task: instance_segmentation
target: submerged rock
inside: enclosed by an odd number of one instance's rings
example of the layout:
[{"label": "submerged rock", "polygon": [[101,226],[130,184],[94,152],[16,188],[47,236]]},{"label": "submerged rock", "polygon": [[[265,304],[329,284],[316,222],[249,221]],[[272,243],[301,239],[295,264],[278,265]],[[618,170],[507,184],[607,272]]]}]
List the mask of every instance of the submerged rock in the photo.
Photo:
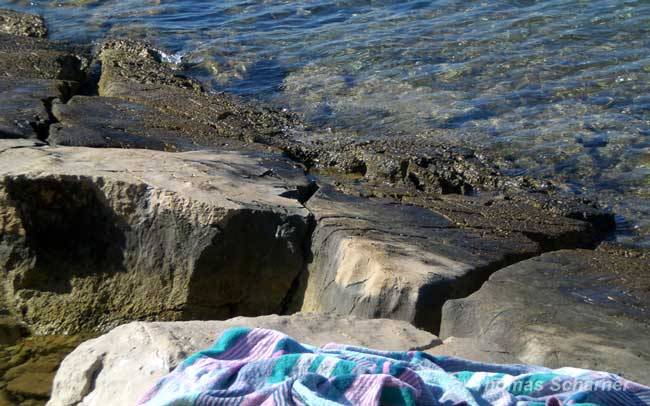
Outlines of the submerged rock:
[{"label": "submerged rock", "polygon": [[68,333],[89,329],[104,330],[122,322],[138,319],[185,319],[226,318],[235,315],[258,315],[280,311],[293,282],[305,265],[304,246],[309,230],[310,214],[297,200],[308,183],[304,177],[282,161],[267,155],[202,151],[183,153],[170,153],[142,150],[99,149],[26,146],[24,141],[0,140],[0,230],[0,271],[9,307],[22,317],[37,334]]},{"label": "submerged rock", "polygon": [[49,399],[54,376],[63,358],[73,351],[75,347],[90,337],[86,336],[37,336],[27,338],[10,346],[0,346],[0,405],[42,405]]},{"label": "submerged rock", "polygon": [[17,12],[5,9],[0,9],[0,33],[8,34],[12,35],[30,37],[40,37],[42,38],[47,36],[47,28],[42,17],[37,15]]},{"label": "submerged rock", "polygon": [[567,365],[616,373],[639,383],[650,384],[650,348],[647,341],[650,336],[650,260],[648,256],[621,256],[602,251],[576,250],[551,252],[513,265],[493,274],[480,290],[464,299],[450,300],[444,305],[441,332],[443,338],[456,337],[472,339],[474,343],[467,351],[483,347],[504,349],[510,355],[526,363],[539,364],[554,368]]},{"label": "submerged rock", "polygon": [[441,343],[434,335],[417,329],[405,322],[390,320],[360,320],[352,318],[340,318],[328,315],[297,314],[292,316],[268,316],[253,318],[240,317],[224,321],[194,322],[148,323],[136,322],[121,326],[102,336],[84,343],[65,359],[56,375],[50,406],[135,404],[148,388],[173,369],[185,358],[195,352],[209,347],[222,332],[231,327],[265,328],[278,330],[304,343],[319,346],[334,342],[360,346],[367,346],[383,350],[427,349]]}]

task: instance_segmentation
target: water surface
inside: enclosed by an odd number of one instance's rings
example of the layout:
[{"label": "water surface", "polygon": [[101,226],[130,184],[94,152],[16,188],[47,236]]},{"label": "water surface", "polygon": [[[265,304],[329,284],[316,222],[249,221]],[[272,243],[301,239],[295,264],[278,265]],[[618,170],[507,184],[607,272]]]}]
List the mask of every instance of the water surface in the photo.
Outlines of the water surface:
[{"label": "water surface", "polygon": [[[622,215],[620,237],[650,246],[650,115],[650,2],[605,0],[493,1],[335,1],[331,0],[289,1],[110,0],[16,1],[0,0],[0,5],[44,14],[50,26],[52,37],[80,41],[98,40],[108,35],[127,35],[148,40],[170,51],[171,57],[191,68],[190,72],[217,88],[299,111],[309,122],[330,127],[352,129],[364,134],[392,137],[414,133],[499,153],[530,174],[563,180],[578,193],[592,194]],[[640,238],[633,237],[634,232],[647,235]]]}]

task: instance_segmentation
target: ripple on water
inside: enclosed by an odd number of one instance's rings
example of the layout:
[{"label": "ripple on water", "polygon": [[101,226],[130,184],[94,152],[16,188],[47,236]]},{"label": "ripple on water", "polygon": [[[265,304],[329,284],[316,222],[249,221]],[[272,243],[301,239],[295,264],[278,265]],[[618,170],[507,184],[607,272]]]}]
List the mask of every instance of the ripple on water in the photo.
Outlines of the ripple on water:
[{"label": "ripple on water", "polygon": [[110,35],[126,35],[149,40],[180,58],[192,73],[219,89],[257,98],[299,111],[313,123],[356,130],[366,134],[392,136],[421,132],[499,153],[530,174],[563,179],[579,193],[592,193],[628,219],[634,229],[646,235],[638,242],[650,244],[650,27],[650,3],[646,1],[579,0],[409,1],[314,0],[298,3],[284,0],[207,2],[195,0],[70,0],[50,1],[0,0],[5,5],[46,15],[53,37],[87,41]]}]

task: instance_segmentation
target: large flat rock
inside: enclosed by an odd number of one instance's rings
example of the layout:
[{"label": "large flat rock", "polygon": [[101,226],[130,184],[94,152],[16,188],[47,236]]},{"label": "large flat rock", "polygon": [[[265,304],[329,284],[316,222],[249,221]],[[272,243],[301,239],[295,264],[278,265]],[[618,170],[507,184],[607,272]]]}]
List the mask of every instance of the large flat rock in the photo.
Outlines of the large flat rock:
[{"label": "large flat rock", "polygon": [[539,245],[522,234],[501,235],[487,231],[460,228],[446,217],[425,208],[392,202],[388,200],[355,198],[338,193],[331,188],[324,187],[305,204],[314,215],[317,223],[312,239],[313,258],[306,277],[301,311],[331,313],[370,318],[380,317],[405,320],[430,331],[437,331],[439,324],[441,307],[447,299],[465,296],[478,288],[490,273],[509,263],[535,255],[539,249]]},{"label": "large flat rock", "polygon": [[304,244],[308,238],[310,214],[298,201],[308,182],[301,173],[278,158],[268,155],[202,151],[182,153],[169,153],[154,151],[39,146],[24,140],[0,140],[0,274],[8,305],[38,333],[68,333],[88,329],[104,330],[122,322],[138,319],[221,319],[239,315],[258,315],[280,311],[294,281],[305,266]]},{"label": "large flat rock", "polygon": [[209,347],[224,330],[231,327],[243,327],[275,329],[287,334],[304,343],[320,346],[328,343],[335,342],[387,350],[427,349],[441,342],[431,334],[417,329],[405,322],[390,320],[360,320],[352,318],[340,318],[329,315],[313,315],[297,314],[292,316],[268,316],[253,318],[238,317],[227,321],[152,323],[136,322],[121,326],[98,338],[83,343],[64,360],[55,378],[50,406],[95,405],[124,405],[135,404],[139,397],[160,378],[171,371],[186,357],[195,352]]},{"label": "large flat rock", "polygon": [[[113,97],[94,97],[77,95],[71,98],[67,103],[57,102],[52,105],[52,114],[57,122],[49,127],[48,143],[55,145],[113,148],[133,148],[172,151],[187,151],[205,148],[197,144],[195,129],[197,125],[191,120],[179,119],[139,103]],[[213,135],[209,141],[210,146],[226,147],[230,149],[248,150],[253,149],[254,145],[250,145],[231,138],[223,138]],[[201,130],[210,133],[208,127]]]},{"label": "large flat rock", "polygon": [[650,384],[650,267],[650,259],[646,256],[620,256],[605,251],[565,250],[550,253],[513,265],[493,274],[480,290],[466,298],[448,301],[444,306],[441,333],[442,338],[454,337],[470,339],[474,344],[468,345],[468,351],[490,348],[504,351],[526,363],[539,364],[553,368],[571,366],[612,372],[645,384]]}]

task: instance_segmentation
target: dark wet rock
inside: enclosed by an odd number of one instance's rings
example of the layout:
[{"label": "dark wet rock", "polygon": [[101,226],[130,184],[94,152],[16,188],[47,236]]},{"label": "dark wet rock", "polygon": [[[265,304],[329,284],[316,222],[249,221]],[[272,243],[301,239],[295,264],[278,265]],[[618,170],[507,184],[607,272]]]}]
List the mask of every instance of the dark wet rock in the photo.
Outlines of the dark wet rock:
[{"label": "dark wet rock", "polygon": [[55,98],[64,99],[69,96],[75,86],[74,83],[64,81],[40,79],[0,79],[0,138],[46,138],[51,120],[49,106]]},{"label": "dark wet rock", "polygon": [[444,306],[441,333],[442,338],[454,337],[471,338],[478,345],[505,349],[508,353],[524,362],[552,367],[572,366],[613,372],[644,384],[650,384],[650,349],[648,342],[650,331],[650,260],[647,254],[621,256],[612,251],[565,250],[550,253],[510,266],[493,274],[480,290],[466,298],[448,301]]},{"label": "dark wet rock", "polygon": [[48,142],[52,145],[115,148],[129,148],[148,149],[174,152],[204,149],[208,146],[231,150],[264,152],[271,149],[263,145],[244,142],[236,139],[211,135],[209,144],[200,144],[196,143],[196,126],[190,122],[162,114],[158,111],[136,102],[130,102],[121,98],[94,96],[75,96],[66,103],[56,102],[52,104],[52,114],[57,123],[50,126]]},{"label": "dark wet rock", "polygon": [[0,346],[12,345],[17,343],[22,338],[29,334],[28,327],[12,314],[6,300],[4,292],[1,288],[0,291]]},{"label": "dark wet rock", "polygon": [[115,98],[79,96],[75,96],[67,103],[55,102],[52,107],[52,113],[57,123],[50,127],[48,142],[53,145],[122,148],[134,148],[167,151],[186,151],[200,148],[185,138],[181,138],[179,133],[159,125],[152,126],[160,115],[156,112],[139,105]]},{"label": "dark wet rock", "polygon": [[66,43],[39,38],[23,37],[4,34],[0,34],[0,77],[8,78],[55,79],[82,82],[85,78],[85,72],[89,62],[88,48],[73,46]]},{"label": "dark wet rock", "polygon": [[84,80],[88,57],[87,50],[62,43],[41,38],[23,37],[14,35],[0,34],[0,138],[47,138],[48,128],[52,121],[50,106],[54,99],[67,100],[78,89],[80,81]]},{"label": "dark wet rock", "polygon": [[13,35],[31,37],[46,37],[48,31],[43,18],[37,15],[16,12],[11,10],[4,9],[0,9],[0,33]]},{"label": "dark wet rock", "polygon": [[[69,333],[89,329],[103,330],[121,322],[137,319],[185,319],[226,318],[235,315],[257,315],[280,311],[293,282],[304,267],[304,242],[307,238],[310,213],[296,200],[301,188],[308,188],[309,181],[278,158],[231,152],[207,152],[167,153],[158,151],[51,147],[27,147],[24,140],[0,140],[8,148],[0,148],[0,212],[0,275],[7,297],[8,306],[37,333]],[[281,175],[291,172],[295,174],[286,179]]]},{"label": "dark wet rock", "polygon": [[335,192],[328,188],[323,188],[305,204],[315,217],[316,226],[312,239],[313,258],[304,281],[305,290],[301,311],[331,313],[370,318],[382,317],[405,320],[430,331],[438,330],[442,305],[448,299],[465,296],[477,289],[490,273],[507,264],[535,255],[540,249],[539,245],[521,233],[499,234],[485,230],[462,229],[441,214],[416,206],[396,203],[388,200],[355,198]]},{"label": "dark wet rock", "polygon": [[23,337],[28,336],[28,330],[27,326],[22,323],[15,317],[9,314],[0,314],[0,345],[12,345],[19,341]]},{"label": "dark wet rock", "polygon": [[416,137],[382,138],[371,139],[358,137],[344,132],[293,131],[290,135],[290,142],[286,142],[285,148],[290,155],[316,169],[325,170],[332,169],[348,174],[355,174],[363,177],[369,185],[380,185],[388,182],[407,189],[439,194],[472,194],[481,190],[493,190],[516,184],[515,181],[501,175],[497,166],[490,163],[487,158],[468,148],[450,146]]},{"label": "dark wet rock", "polygon": [[170,65],[161,62],[159,54],[152,48],[130,41],[110,41],[103,45],[100,56],[102,67],[98,93],[102,96],[118,98],[141,105],[158,113],[154,124],[164,128],[174,128],[192,142],[204,145],[222,144],[223,137],[248,142],[263,140],[278,134],[291,122],[291,118],[285,114],[245,103],[232,96],[221,94],[201,92],[201,87],[196,81],[186,78],[174,71]]},{"label": "dark wet rock", "polygon": [[[514,177],[506,176],[500,165],[490,162],[490,158],[477,153],[469,148],[445,145],[415,137],[409,138],[358,141],[335,134],[315,136],[311,141],[304,131],[301,136],[292,139],[285,148],[291,156],[303,162],[348,194],[360,196],[390,198],[435,209],[450,215],[460,225],[467,227],[520,230],[523,225],[526,232],[537,240],[534,234],[547,235],[553,227],[553,233],[563,232],[561,228],[567,226],[565,233],[590,226],[577,222],[573,226],[568,218],[590,223],[593,236],[587,236],[581,229],[578,242],[568,233],[564,239],[553,238],[554,245],[547,248],[573,246],[591,246],[614,228],[615,224],[612,214],[602,209],[594,202],[569,193],[550,181],[540,181],[522,176]],[[499,217],[507,218],[511,225],[499,224]],[[518,224],[512,223],[518,218]]]},{"label": "dark wet rock", "polygon": [[[570,235],[576,227],[569,226],[563,240],[553,237],[561,248],[565,241],[570,246],[588,246],[614,228],[613,217],[593,203],[565,192],[553,182],[536,180],[525,176],[506,176],[506,166],[468,148],[441,144],[432,139],[417,136],[393,138],[360,138],[352,133],[323,131],[306,127],[290,115],[270,109],[250,106],[234,98],[221,94],[205,94],[197,83],[182,77],[168,65],[160,61],[158,52],[142,44],[125,41],[112,41],[104,45],[101,56],[103,62],[100,94],[126,100],[156,111],[159,115],[157,122],[161,127],[172,128],[197,144],[212,145],[215,137],[262,143],[281,150],[346,193],[364,196],[377,196],[401,199],[406,197],[411,203],[429,205],[427,201],[431,196],[492,194],[484,200],[498,199],[500,194],[516,202],[508,204],[531,207],[527,214],[522,212],[522,221],[511,226],[516,227],[524,223],[523,217],[538,215],[555,219],[559,216],[585,221],[592,224],[594,233],[583,241],[575,241],[574,237],[583,238],[585,234]],[[492,210],[486,208],[472,214],[474,223],[481,228],[478,217]],[[532,234],[548,234],[548,230],[530,230]],[[543,219],[528,227],[545,226]],[[496,210],[490,217],[496,219],[498,215]],[[561,233],[560,229],[551,225],[555,232]],[[563,225],[570,223],[559,218]]]},{"label": "dark wet rock", "polygon": [[[582,203],[575,199],[570,199],[561,210],[554,210],[555,207],[560,207],[562,203],[548,203],[549,195],[542,193],[485,193],[477,196],[449,195],[440,195],[435,197],[423,196],[406,196],[401,199],[402,202],[415,204],[426,207],[443,215],[452,221],[459,227],[476,230],[485,230],[498,235],[509,236],[513,234],[522,234],[539,244],[541,250],[546,251],[564,248],[591,248],[604,237],[603,231],[608,229],[600,225],[599,221],[607,222],[610,216],[594,207],[590,209],[587,203]],[[569,210],[572,203],[585,213],[589,212],[583,216],[572,216]]]}]

